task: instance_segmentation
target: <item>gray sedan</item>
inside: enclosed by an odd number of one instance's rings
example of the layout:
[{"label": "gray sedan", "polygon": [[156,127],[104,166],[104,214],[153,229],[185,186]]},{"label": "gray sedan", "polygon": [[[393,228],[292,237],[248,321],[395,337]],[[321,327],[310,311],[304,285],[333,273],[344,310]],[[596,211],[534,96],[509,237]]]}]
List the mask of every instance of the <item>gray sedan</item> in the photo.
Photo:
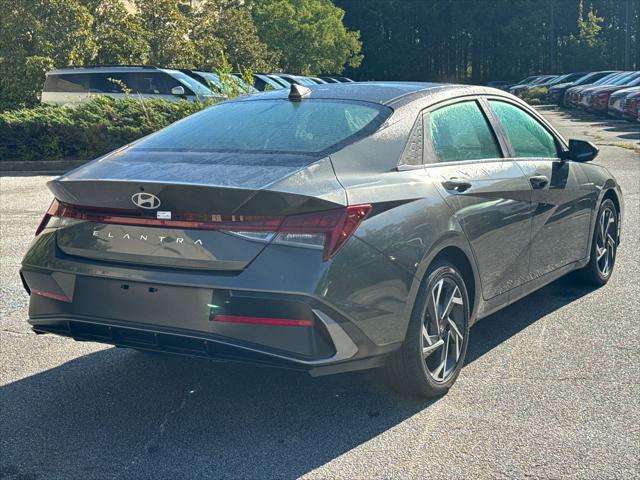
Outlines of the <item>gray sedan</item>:
[{"label": "gray sedan", "polygon": [[422,396],[442,396],[453,384],[463,366],[471,324],[566,274],[599,287],[613,275],[624,205],[618,183],[605,168],[591,163],[599,151],[589,141],[566,140],[531,108],[510,94],[490,88],[422,83],[336,83],[274,91],[218,104],[58,178],[48,184],[55,197],[22,264],[21,277],[30,297],[29,321],[34,330],[147,351],[191,355],[304,370],[315,376],[382,366],[395,388]]}]

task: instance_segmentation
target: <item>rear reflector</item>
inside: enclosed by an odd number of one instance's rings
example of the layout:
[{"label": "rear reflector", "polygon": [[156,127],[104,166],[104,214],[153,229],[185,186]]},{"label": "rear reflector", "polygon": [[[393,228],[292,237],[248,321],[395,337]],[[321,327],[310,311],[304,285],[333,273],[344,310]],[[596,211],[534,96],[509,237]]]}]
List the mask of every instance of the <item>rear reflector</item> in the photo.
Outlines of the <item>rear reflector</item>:
[{"label": "rear reflector", "polygon": [[33,294],[44,297],[56,300],[65,302],[69,302],[71,301],[66,295],[38,289],[34,288],[31,288],[31,294]]},{"label": "rear reflector", "polygon": [[249,324],[260,325],[283,326],[312,326],[313,322],[309,320],[260,317],[219,314],[211,317],[211,320],[219,322]]},{"label": "rear reflector", "polygon": [[110,224],[189,229],[194,230],[220,230],[264,241],[310,248],[322,248],[324,252],[324,259],[329,260],[342,247],[372,210],[372,205],[359,205],[313,213],[288,216],[257,216],[201,214],[172,212],[171,219],[162,219],[146,216],[144,212],[137,210],[107,210],[94,207],[84,207],[65,204],[54,200],[36,231],[36,237],[44,230],[52,217],[73,219],[99,223]]}]

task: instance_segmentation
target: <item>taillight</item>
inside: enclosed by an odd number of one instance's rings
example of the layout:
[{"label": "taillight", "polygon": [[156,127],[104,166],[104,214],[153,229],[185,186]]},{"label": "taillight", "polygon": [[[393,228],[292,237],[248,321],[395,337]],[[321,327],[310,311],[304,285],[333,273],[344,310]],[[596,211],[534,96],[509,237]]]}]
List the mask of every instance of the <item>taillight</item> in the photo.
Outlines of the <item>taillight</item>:
[{"label": "taillight", "polygon": [[178,213],[172,212],[171,219],[163,219],[146,216],[143,212],[136,210],[109,210],[96,207],[83,207],[66,204],[54,201],[47,214],[51,217],[67,218],[99,223],[156,227],[179,228],[202,230],[221,230],[232,229],[240,226],[242,231],[276,231],[282,221],[282,217],[202,214],[198,213]]},{"label": "taillight", "polygon": [[37,236],[45,229],[48,224],[50,219],[55,215],[59,207],[58,200],[54,199],[51,204],[49,208],[43,217],[35,232],[35,236]]},{"label": "taillight", "polygon": [[324,259],[327,260],[334,256],[356,230],[360,224],[368,215],[372,209],[371,205],[348,206],[347,208],[315,213],[286,217],[273,241],[273,243],[292,244],[303,246],[315,246],[324,250]]},{"label": "taillight", "polygon": [[54,200],[36,231],[36,236],[47,226],[51,218],[63,218],[110,224],[202,230],[217,230],[254,240],[305,247],[323,249],[325,260],[331,259],[348,240],[372,209],[371,205],[348,206],[344,208],[285,217],[271,216],[222,215],[194,213],[171,213],[171,219],[162,219],[150,217],[137,210],[107,210],[94,207],[83,207],[65,204]]}]

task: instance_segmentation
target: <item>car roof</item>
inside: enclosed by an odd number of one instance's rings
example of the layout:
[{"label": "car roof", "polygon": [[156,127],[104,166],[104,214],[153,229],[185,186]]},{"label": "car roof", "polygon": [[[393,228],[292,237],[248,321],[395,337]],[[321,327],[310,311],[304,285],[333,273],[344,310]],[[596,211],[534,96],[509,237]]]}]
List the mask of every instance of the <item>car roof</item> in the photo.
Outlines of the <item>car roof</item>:
[{"label": "car roof", "polygon": [[[331,83],[307,86],[311,91],[310,98],[348,100],[361,101],[389,105],[401,103],[407,103],[416,97],[420,97],[446,89],[469,89],[471,86],[439,83],[415,82],[348,82],[346,83]],[[249,101],[270,98],[286,98],[289,93],[288,89],[265,92],[258,95],[238,99],[238,101]],[[500,91],[489,88],[484,88],[486,94]],[[476,90],[484,87],[472,87]]]},{"label": "car roof", "polygon": [[178,71],[173,69],[163,69],[153,66],[86,66],[84,67],[66,67],[52,70],[46,73],[49,74],[68,74],[108,72],[127,73],[133,73],[155,71],[169,71],[173,72]]}]

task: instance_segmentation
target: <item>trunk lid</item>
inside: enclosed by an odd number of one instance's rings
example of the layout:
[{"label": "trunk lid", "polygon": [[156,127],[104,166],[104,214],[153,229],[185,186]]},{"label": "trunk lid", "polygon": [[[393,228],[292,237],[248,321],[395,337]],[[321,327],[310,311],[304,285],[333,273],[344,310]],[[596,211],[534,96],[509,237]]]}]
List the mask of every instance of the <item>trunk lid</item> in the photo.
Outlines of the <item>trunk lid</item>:
[{"label": "trunk lid", "polygon": [[182,152],[142,152],[123,149],[49,182],[48,187],[68,211],[56,232],[56,243],[65,254],[105,261],[179,268],[236,271],[244,269],[270,242],[283,218],[288,216],[338,208],[346,205],[346,195],[336,178],[328,158],[319,159],[304,155],[249,154]]}]

